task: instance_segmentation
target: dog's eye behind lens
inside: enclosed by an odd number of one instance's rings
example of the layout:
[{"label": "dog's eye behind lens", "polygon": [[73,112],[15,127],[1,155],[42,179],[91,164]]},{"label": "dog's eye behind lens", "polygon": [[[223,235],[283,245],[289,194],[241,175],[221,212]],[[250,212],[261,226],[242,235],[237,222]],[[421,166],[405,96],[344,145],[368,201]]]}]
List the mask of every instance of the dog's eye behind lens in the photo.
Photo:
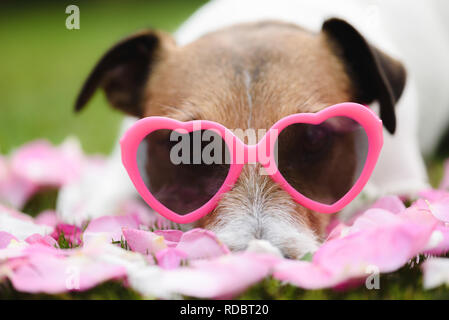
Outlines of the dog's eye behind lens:
[{"label": "dog's eye behind lens", "polygon": [[310,153],[316,154],[324,151],[324,149],[328,148],[331,142],[332,137],[332,133],[330,129],[323,125],[306,125],[301,136],[301,142],[302,150],[305,154]]},{"label": "dog's eye behind lens", "polygon": [[277,142],[277,163],[279,171],[291,186],[308,198],[326,204],[333,204],[345,195],[351,188],[359,177],[366,161],[368,150],[368,142],[366,133],[358,123],[348,118],[342,117],[336,117],[327,120],[321,124],[316,125],[299,123],[288,126],[280,132]]},{"label": "dog's eye behind lens", "polygon": [[140,174],[145,184],[154,197],[167,208],[179,214],[186,214],[200,208],[212,198],[223,184],[228,174],[230,166],[229,151],[221,136],[213,132],[180,133],[166,129],[162,129],[150,133],[140,144],[137,155],[137,162]]}]

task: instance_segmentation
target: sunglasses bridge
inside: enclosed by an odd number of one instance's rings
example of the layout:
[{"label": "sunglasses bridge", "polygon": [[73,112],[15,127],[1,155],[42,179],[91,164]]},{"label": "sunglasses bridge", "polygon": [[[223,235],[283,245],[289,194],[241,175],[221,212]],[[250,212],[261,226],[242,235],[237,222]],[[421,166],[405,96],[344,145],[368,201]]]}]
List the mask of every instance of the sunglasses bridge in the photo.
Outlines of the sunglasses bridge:
[{"label": "sunglasses bridge", "polygon": [[[235,159],[234,163],[239,165],[250,164],[256,164],[258,163],[264,166],[268,165],[270,163],[271,155],[269,141],[268,139],[262,141],[257,144],[253,144],[249,145],[245,144],[240,144],[238,143],[234,144]],[[235,139],[239,139],[236,136]]]}]

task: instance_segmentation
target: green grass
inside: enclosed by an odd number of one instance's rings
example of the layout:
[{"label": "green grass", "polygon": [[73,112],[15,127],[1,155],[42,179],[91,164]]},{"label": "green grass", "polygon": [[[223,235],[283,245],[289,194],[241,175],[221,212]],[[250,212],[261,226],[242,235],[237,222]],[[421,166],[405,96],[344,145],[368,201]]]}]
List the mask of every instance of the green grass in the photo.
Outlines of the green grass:
[{"label": "green grass", "polygon": [[[2,41],[0,58],[0,153],[5,154],[21,144],[37,138],[45,138],[59,144],[67,135],[74,135],[79,137],[86,152],[93,153],[105,153],[109,152],[116,137],[118,127],[122,114],[108,107],[102,93],[97,93],[85,111],[76,117],[72,110],[76,96],[84,80],[97,60],[110,46],[123,37],[143,28],[149,27],[172,31],[196,9],[205,0],[149,1],[114,1],[62,1],[48,2],[28,1],[15,6],[0,4],[0,32]],[[67,5],[77,3],[80,9],[80,30],[68,30],[65,26],[65,9]]]}]

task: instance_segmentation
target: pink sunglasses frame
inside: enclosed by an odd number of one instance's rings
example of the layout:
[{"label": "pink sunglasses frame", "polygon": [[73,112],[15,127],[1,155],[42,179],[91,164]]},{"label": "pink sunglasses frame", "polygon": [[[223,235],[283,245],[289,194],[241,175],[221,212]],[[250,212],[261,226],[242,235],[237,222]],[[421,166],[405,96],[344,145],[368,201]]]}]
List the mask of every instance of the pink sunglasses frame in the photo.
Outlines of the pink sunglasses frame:
[{"label": "pink sunglasses frame", "polygon": [[[201,120],[182,122],[167,117],[149,117],[138,120],[134,125],[127,130],[120,141],[121,147],[122,162],[130,178],[138,192],[151,208],[166,218],[177,223],[191,223],[212,212],[218,203],[222,194],[228,192],[232,188],[239,176],[243,167],[250,159],[258,161],[257,156],[259,146],[269,144],[269,162],[261,165],[267,169],[274,160],[274,151],[275,143],[280,132],[288,126],[296,123],[319,124],[333,117],[347,117],[359,123],[364,129],[367,135],[369,145],[368,149],[367,160],[359,178],[350,190],[340,199],[332,205],[323,204],[310,199],[304,196],[292,187],[284,178],[276,167],[275,173],[270,175],[272,179],[291,195],[293,199],[302,205],[312,210],[322,213],[334,213],[339,211],[352,201],[362,190],[369,179],[376,165],[383,143],[383,135],[382,122],[375,113],[365,106],[359,104],[346,102],[328,107],[316,113],[302,113],[290,115],[276,122],[256,145],[246,145],[228,129],[222,125],[213,121]],[[137,150],[142,140],[150,133],[154,131],[164,129],[193,131],[200,124],[202,130],[213,130],[220,135],[227,145],[230,152],[231,163],[227,177],[215,195],[201,207],[187,214],[180,215],[167,208],[154,197],[146,186],[139,172],[137,161]],[[237,150],[244,150],[244,163],[237,163]],[[270,140],[274,133],[275,139]]]}]

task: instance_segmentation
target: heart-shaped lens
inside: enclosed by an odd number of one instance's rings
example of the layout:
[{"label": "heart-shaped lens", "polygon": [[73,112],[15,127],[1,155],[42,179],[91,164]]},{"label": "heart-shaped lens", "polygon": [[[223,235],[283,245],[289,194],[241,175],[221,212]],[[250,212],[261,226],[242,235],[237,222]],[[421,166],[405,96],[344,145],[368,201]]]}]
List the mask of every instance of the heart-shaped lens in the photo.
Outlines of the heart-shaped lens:
[{"label": "heart-shaped lens", "polygon": [[147,188],[158,201],[167,208],[180,215],[188,214],[198,209],[208,202],[217,192],[223,184],[228,174],[230,167],[230,153],[227,145],[219,134],[213,130],[200,130],[189,132],[178,130],[161,129],[152,132],[143,139],[138,148],[137,155],[137,161],[139,172]]},{"label": "heart-shaped lens", "polygon": [[286,181],[297,191],[311,200],[328,205],[332,205],[346,195],[358,180],[366,163],[368,152],[368,138],[364,129],[358,122],[346,117],[333,117],[317,125],[304,123],[298,123],[290,125],[283,129],[278,136],[276,148],[276,161],[279,171]]}]

